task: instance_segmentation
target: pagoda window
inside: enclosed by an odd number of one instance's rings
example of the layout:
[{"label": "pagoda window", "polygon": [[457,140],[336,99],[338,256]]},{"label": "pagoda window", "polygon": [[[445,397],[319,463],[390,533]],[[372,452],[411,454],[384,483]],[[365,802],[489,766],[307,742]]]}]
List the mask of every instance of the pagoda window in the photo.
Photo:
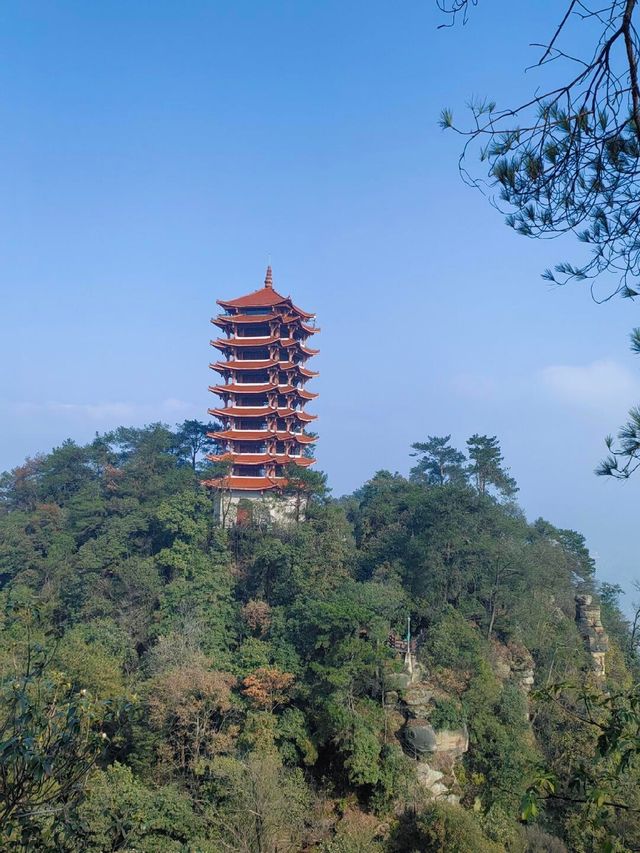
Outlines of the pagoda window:
[{"label": "pagoda window", "polygon": [[288,384],[288,377],[286,373],[282,371],[279,374],[278,378],[278,382],[280,385],[284,385]]},{"label": "pagoda window", "polygon": [[253,316],[258,315],[270,314],[272,311],[271,307],[267,306],[262,307],[247,307],[243,309],[242,313]]},{"label": "pagoda window", "polygon": [[236,428],[240,430],[251,430],[256,431],[265,430],[267,425],[265,420],[245,419],[240,419],[237,423]]},{"label": "pagoda window", "polygon": [[279,454],[284,454],[285,452],[285,445],[284,441],[278,441],[276,444],[276,453]]},{"label": "pagoda window", "polygon": [[257,361],[269,359],[269,354],[267,348],[247,348],[238,352],[237,356],[237,360]]},{"label": "pagoda window", "polygon": [[234,405],[241,407],[251,407],[251,408],[267,406],[267,402],[266,395],[261,394],[259,395],[253,395],[249,396],[243,395],[239,395],[235,400]]},{"label": "pagoda window", "polygon": [[254,441],[236,441],[234,452],[237,453],[243,453],[258,454],[266,452],[266,445],[263,443],[257,443]]},{"label": "pagoda window", "polygon": [[236,378],[236,382],[239,384],[263,384],[269,382],[269,376],[267,371],[251,371],[246,373],[240,373]]},{"label": "pagoda window", "polygon": [[245,326],[242,325],[238,326],[236,333],[238,337],[247,338],[254,338],[271,337],[271,332],[269,326],[266,324],[250,324]]},{"label": "pagoda window", "polygon": [[247,476],[251,477],[260,476],[264,476],[264,466],[255,466],[238,464],[233,466],[233,474],[236,476]]}]

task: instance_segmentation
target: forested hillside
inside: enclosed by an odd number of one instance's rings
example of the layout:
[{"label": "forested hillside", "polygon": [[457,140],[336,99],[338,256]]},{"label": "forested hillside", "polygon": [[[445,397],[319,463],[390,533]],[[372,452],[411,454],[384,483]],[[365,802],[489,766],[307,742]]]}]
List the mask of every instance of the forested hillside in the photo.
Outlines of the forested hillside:
[{"label": "forested hillside", "polygon": [[[119,429],[82,447],[70,441],[4,475],[0,482],[0,834],[2,849],[78,851],[218,851],[355,853],[413,851],[620,851],[640,849],[639,731],[636,634],[618,609],[618,588],[599,584],[583,536],[540,519],[530,524],[516,504],[517,485],[504,466],[497,440],[475,434],[461,453],[444,438],[425,437],[414,446],[411,477],[381,471],[353,495],[336,501],[322,491],[322,477],[310,481],[306,519],[280,527],[257,518],[225,531],[216,522],[211,494],[199,484],[208,473],[201,459],[205,426],[190,422],[173,431],[162,425]],[[609,640],[605,680],[599,678],[575,617],[575,595],[595,596]],[[400,646],[410,617],[416,652],[409,673]]]}]

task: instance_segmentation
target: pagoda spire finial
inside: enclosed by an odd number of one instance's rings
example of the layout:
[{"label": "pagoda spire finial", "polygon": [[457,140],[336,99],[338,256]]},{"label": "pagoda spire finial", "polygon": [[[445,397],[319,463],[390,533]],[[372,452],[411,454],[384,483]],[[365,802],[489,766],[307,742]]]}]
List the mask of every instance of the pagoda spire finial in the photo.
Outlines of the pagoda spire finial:
[{"label": "pagoda spire finial", "polygon": [[272,269],[270,263],[267,267],[264,285],[267,288],[272,288],[273,286]]}]

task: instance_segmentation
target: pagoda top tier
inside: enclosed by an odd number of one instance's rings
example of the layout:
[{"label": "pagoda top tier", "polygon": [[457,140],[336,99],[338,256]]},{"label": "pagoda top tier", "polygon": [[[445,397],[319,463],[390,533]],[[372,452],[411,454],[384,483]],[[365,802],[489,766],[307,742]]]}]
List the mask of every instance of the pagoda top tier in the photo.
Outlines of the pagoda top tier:
[{"label": "pagoda top tier", "polygon": [[316,318],[313,313],[306,312],[294,305],[290,297],[279,294],[273,287],[272,268],[268,265],[263,287],[246,295],[230,300],[217,300],[217,303],[230,313],[235,314],[247,309],[258,308],[283,308],[298,315],[300,318],[309,319]]}]

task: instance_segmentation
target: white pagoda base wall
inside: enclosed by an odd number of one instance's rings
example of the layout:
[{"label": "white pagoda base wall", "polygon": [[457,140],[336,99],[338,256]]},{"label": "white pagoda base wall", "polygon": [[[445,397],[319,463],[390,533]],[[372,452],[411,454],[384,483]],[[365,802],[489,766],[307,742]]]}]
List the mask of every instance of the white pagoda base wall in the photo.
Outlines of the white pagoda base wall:
[{"label": "white pagoda base wall", "polygon": [[[214,497],[214,512],[220,524],[227,529],[239,523],[250,522],[261,524],[277,524],[284,525],[291,524],[304,520],[304,512],[303,507],[297,508],[298,500],[293,496],[285,496],[268,492],[262,493],[236,490],[217,492]],[[243,507],[247,503],[247,514],[244,518]]]}]

